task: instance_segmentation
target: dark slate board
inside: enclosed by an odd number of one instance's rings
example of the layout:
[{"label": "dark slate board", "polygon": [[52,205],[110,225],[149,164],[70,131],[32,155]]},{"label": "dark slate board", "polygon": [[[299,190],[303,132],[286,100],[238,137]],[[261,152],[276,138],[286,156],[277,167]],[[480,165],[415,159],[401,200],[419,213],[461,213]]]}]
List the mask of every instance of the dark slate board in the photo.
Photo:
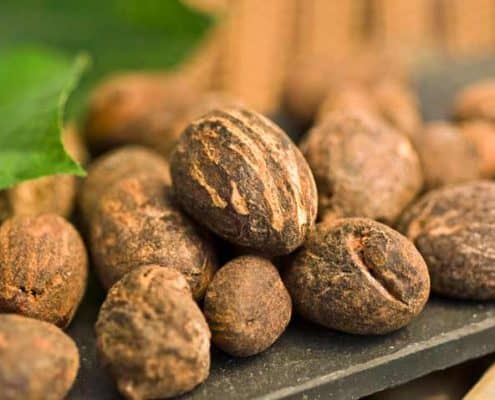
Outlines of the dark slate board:
[{"label": "dark slate board", "polygon": [[[355,399],[410,380],[436,370],[445,368],[495,351],[495,303],[478,303],[432,298],[422,314],[407,327],[393,334],[382,337],[361,337],[336,333],[295,318],[279,341],[263,354],[246,359],[233,359],[213,348],[211,376],[208,381],[182,399],[206,400],[303,398],[308,399]],[[81,367],[77,381],[68,400],[114,400],[120,398],[107,374],[97,363],[93,327],[98,309],[105,295],[93,278],[83,303],[68,333],[77,341],[81,354]],[[419,82],[419,90],[426,119],[440,118],[448,115],[448,105],[455,91],[464,84],[490,74],[495,78],[495,64],[492,60],[468,64],[451,63],[429,67]]]}]

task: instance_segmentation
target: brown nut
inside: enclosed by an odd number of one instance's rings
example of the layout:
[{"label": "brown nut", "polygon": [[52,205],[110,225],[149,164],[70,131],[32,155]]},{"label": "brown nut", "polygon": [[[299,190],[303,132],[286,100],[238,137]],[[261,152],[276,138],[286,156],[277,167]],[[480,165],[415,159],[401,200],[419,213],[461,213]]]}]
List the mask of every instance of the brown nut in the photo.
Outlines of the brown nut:
[{"label": "brown nut", "polygon": [[191,390],[206,379],[209,373],[210,361],[210,333],[203,315],[192,297],[186,281],[180,273],[174,270],[153,265],[139,267],[127,274],[111,288],[101,308],[96,324],[97,348],[100,356],[116,380],[119,391],[128,399],[141,400],[173,397]]},{"label": "brown nut", "polygon": [[141,265],[156,264],[176,269],[184,274],[191,287],[194,296],[197,300],[201,299],[217,267],[216,257],[212,246],[192,221],[184,215],[175,205],[170,188],[162,179],[145,174],[121,180],[112,187],[102,198],[96,210],[91,227],[91,248],[95,268],[104,287],[108,289],[125,274]]},{"label": "brown nut", "polygon": [[457,298],[486,300],[495,298],[495,276],[493,272],[493,256],[495,252],[494,232],[495,218],[493,211],[495,204],[495,183],[487,181],[478,181],[438,189],[428,193],[410,208],[401,219],[399,229],[413,241],[428,265],[432,282],[432,290],[440,294]]},{"label": "brown nut", "polygon": [[171,160],[171,171],[176,196],[182,207],[196,219],[219,235],[235,244],[271,255],[277,255],[289,253],[301,245],[313,225],[316,216],[317,198],[315,183],[309,167],[297,148],[281,129],[256,112],[238,108],[214,111],[190,124],[181,137]]},{"label": "brown nut", "polygon": [[86,249],[79,234],[69,222],[54,214],[45,214],[35,217],[22,216],[9,218],[0,228],[0,312],[15,313],[46,321],[63,328],[69,325],[83,296],[86,287],[88,271]]},{"label": "brown nut", "polygon": [[356,334],[384,334],[398,329],[406,325],[421,312],[429,296],[430,283],[426,264],[411,242],[393,229],[372,220],[360,218],[348,218],[320,224],[302,248],[297,253],[285,276],[285,280],[296,309],[303,317],[330,328]]},{"label": "brown nut", "polygon": [[437,121],[427,124],[422,133],[416,136],[415,146],[422,162],[425,185],[427,189],[431,189],[441,186],[479,179],[481,175],[481,159],[473,142],[463,134],[463,131],[458,127],[450,123]]},{"label": "brown nut", "polygon": [[0,395],[2,400],[63,400],[70,389],[76,377],[79,366],[79,354],[75,343],[59,329],[51,324],[26,317],[8,314],[0,314]]},{"label": "brown nut", "polygon": [[151,150],[138,146],[126,146],[110,152],[102,156],[89,166],[87,177],[84,179],[83,184],[79,197],[79,205],[83,216],[87,224],[90,224],[92,216],[102,196],[116,183],[125,178],[146,173],[152,176],[162,177],[167,184],[171,182],[168,163],[163,157]]},{"label": "brown nut", "polygon": [[486,119],[495,122],[495,80],[484,80],[468,86],[457,95],[454,105],[454,116],[458,119],[464,120],[467,119]]},{"label": "brown nut", "polygon": [[212,333],[212,341],[222,350],[234,356],[246,357],[262,352],[272,345],[284,331],[290,321],[291,313],[291,300],[277,270],[272,263],[263,258],[255,256],[241,256],[229,262],[218,271],[208,288],[205,297],[204,312]]},{"label": "brown nut", "polygon": [[300,146],[313,171],[318,188],[319,204],[319,211],[322,218],[347,217],[367,217],[391,224],[396,220],[402,211],[414,198],[422,186],[422,174],[419,159],[408,139],[369,114],[362,112],[346,112],[329,114],[321,124],[314,127],[308,134]]},{"label": "brown nut", "polygon": [[483,120],[475,120],[463,121],[459,126],[462,132],[474,145],[481,159],[481,173],[482,177],[490,178],[495,176],[495,122],[491,122]]}]

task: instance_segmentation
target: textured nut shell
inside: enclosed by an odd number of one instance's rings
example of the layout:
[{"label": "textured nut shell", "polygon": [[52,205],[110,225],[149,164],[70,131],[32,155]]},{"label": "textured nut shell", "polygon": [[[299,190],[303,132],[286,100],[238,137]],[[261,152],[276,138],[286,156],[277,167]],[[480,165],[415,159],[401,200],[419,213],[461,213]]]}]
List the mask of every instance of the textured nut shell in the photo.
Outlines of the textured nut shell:
[{"label": "textured nut shell", "polygon": [[401,219],[399,229],[413,241],[428,265],[432,282],[432,289],[437,293],[457,298],[486,300],[495,298],[495,277],[493,261],[495,250],[495,183],[487,181],[477,181],[438,189],[425,195],[408,210]]},{"label": "textured nut shell", "polygon": [[204,309],[205,315],[212,332],[212,340],[219,348],[232,355],[245,357],[260,353],[272,345],[280,336],[288,325],[291,315],[291,299],[276,269],[271,262],[263,258],[254,256],[242,256],[229,262],[218,271],[210,285],[205,296]]},{"label": "textured nut shell", "polygon": [[141,265],[156,264],[173,268],[184,274],[190,285],[195,299],[201,299],[217,267],[216,257],[213,248],[193,222],[180,212],[174,203],[170,187],[161,179],[147,175],[142,175],[120,180],[103,197],[99,203],[91,227],[91,247],[94,264],[99,277],[105,288],[109,288],[126,273]]},{"label": "textured nut shell", "polygon": [[63,328],[69,325],[83,296],[86,287],[88,271],[86,250],[79,234],[72,225],[59,216],[52,214],[46,214],[36,217],[11,217],[0,227],[0,312],[15,313],[47,321]]},{"label": "textured nut shell", "polygon": [[454,106],[454,114],[457,119],[486,119],[495,122],[495,80],[484,81],[478,82],[467,87],[457,95]]},{"label": "textured nut shell", "polygon": [[312,227],[316,216],[317,198],[315,183],[309,167],[297,148],[282,130],[262,116],[254,112],[237,108],[220,111],[214,111],[192,123],[182,135],[171,160],[171,169],[174,188],[179,202],[192,216],[219,235],[235,244],[273,255],[289,253],[301,244]]},{"label": "textured nut shell", "polygon": [[414,198],[422,186],[422,173],[418,156],[407,138],[366,113],[350,112],[337,112],[327,116],[323,123],[314,127],[308,134],[300,146],[313,171],[318,188],[320,216],[367,217],[389,223],[393,223],[404,209]]},{"label": "textured nut shell", "polygon": [[460,128],[462,132],[469,140],[473,142],[481,158],[481,173],[483,177],[489,178],[495,176],[495,122],[490,122],[482,120],[469,120],[471,121],[466,121],[460,124]]},{"label": "textured nut shell", "polygon": [[327,327],[355,334],[383,334],[399,329],[407,324],[421,312],[429,296],[430,283],[426,264],[411,242],[397,232],[382,224],[368,219],[356,218],[335,220],[331,223],[318,224],[317,228],[296,256],[286,273],[285,280],[296,309],[302,316]]},{"label": "textured nut shell", "polygon": [[161,177],[169,184],[171,181],[168,162],[158,154],[151,150],[138,146],[128,146],[114,150],[104,155],[99,158],[89,167],[87,177],[84,179],[79,198],[79,204],[83,216],[88,224],[99,201],[105,192],[116,183],[125,178],[136,175],[147,173],[154,176]]},{"label": "textured nut shell", "polygon": [[481,159],[473,142],[463,134],[462,130],[452,124],[445,122],[434,122],[426,125],[423,132],[417,135],[415,142],[415,147],[420,157],[422,164],[425,183],[426,188],[430,189],[441,186],[479,179],[481,175]]},{"label": "textured nut shell", "polygon": [[77,348],[74,342],[58,328],[48,323],[20,316],[8,314],[0,314],[0,395],[2,400],[61,400],[66,396],[76,377],[79,366],[79,356]]},{"label": "textured nut shell", "polygon": [[192,298],[186,281],[180,273],[171,269],[153,265],[139,267],[126,275],[111,288],[106,299],[101,308],[96,325],[97,347],[100,355],[116,380],[119,390],[126,397],[133,400],[165,398],[172,397],[191,390],[206,379],[209,373],[210,361],[210,332],[201,311]]}]

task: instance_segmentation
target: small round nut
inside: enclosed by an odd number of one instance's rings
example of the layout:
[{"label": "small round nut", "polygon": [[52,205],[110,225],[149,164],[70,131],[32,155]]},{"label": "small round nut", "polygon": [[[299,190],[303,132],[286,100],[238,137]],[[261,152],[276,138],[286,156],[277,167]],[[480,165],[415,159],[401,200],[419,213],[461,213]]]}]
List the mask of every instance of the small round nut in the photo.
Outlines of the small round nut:
[{"label": "small round nut", "polygon": [[296,254],[293,261],[286,272],[285,280],[296,309],[303,317],[330,328],[354,334],[384,334],[398,329],[406,325],[421,312],[429,296],[430,283],[426,264],[412,243],[393,229],[372,220],[360,218],[346,218],[320,224],[302,248]]},{"label": "small round nut", "polygon": [[183,276],[175,270],[154,265],[140,266],[127,274],[111,288],[100,310],[96,324],[97,348],[100,356],[116,380],[119,391],[128,399],[141,400],[174,397],[191,390],[202,382],[208,377],[210,365],[210,331],[201,311],[193,299],[187,283]]},{"label": "small round nut", "polygon": [[44,214],[36,217],[22,216],[9,218],[0,228],[0,312],[15,313],[46,321],[63,328],[69,325],[83,296],[86,287],[88,271],[86,250],[80,235],[69,222],[54,214]]},{"label": "small round nut", "polygon": [[258,113],[238,108],[216,110],[190,124],[181,137],[171,160],[171,169],[174,188],[178,200],[183,208],[197,220],[225,239],[235,244],[271,255],[278,255],[290,253],[301,244],[312,227],[316,218],[317,198],[315,183],[309,167],[297,148],[283,131]]},{"label": "small round nut", "polygon": [[190,285],[194,296],[197,300],[201,299],[218,265],[213,247],[199,228],[177,208],[170,188],[163,179],[145,174],[123,179],[114,185],[101,199],[96,210],[91,226],[90,238],[92,254],[95,268],[104,287],[108,289],[128,272],[142,265],[156,264],[173,268],[183,273]]},{"label": "small round nut", "polygon": [[77,374],[79,366],[79,354],[76,346],[70,337],[53,325],[42,321],[11,314],[0,314],[0,384],[2,400],[63,400],[72,386]]},{"label": "small round nut", "polygon": [[484,80],[468,86],[457,95],[454,105],[454,116],[458,119],[462,120],[471,119],[483,119],[495,122],[495,80]]},{"label": "small round nut", "polygon": [[422,173],[419,159],[409,140],[368,113],[347,111],[332,113],[323,122],[312,129],[301,144],[301,149],[312,169],[318,187],[319,209],[321,218],[348,217],[366,217],[392,224],[398,217],[404,208],[411,202],[422,187]]},{"label": "small round nut", "polygon": [[218,271],[208,288],[205,297],[204,312],[212,333],[212,341],[222,350],[234,356],[246,357],[260,353],[272,345],[284,331],[290,321],[291,313],[291,300],[277,270],[272,263],[263,258],[255,256],[241,256],[229,262]]},{"label": "small round nut", "polygon": [[153,151],[140,146],[127,146],[114,150],[100,157],[91,164],[79,195],[79,205],[83,216],[87,224],[89,224],[92,216],[102,196],[116,183],[125,178],[146,173],[155,176],[162,177],[167,184],[171,182],[168,163],[163,157]]},{"label": "small round nut", "polygon": [[495,183],[487,181],[477,181],[442,188],[429,192],[414,204],[402,217],[399,226],[400,231],[413,241],[428,265],[432,282],[432,290],[440,294],[456,298],[479,300],[495,300],[495,277],[493,271],[493,256],[495,252],[494,230],[495,218],[493,211],[495,207]]},{"label": "small round nut", "polygon": [[479,179],[481,175],[481,159],[474,144],[463,132],[460,128],[450,123],[438,121],[426,125],[422,133],[416,136],[415,146],[422,162],[425,185],[426,189],[430,189],[449,184],[454,184]]},{"label": "small round nut", "polygon": [[491,122],[484,120],[474,120],[465,121],[460,123],[459,127],[464,135],[466,137],[473,143],[481,159],[480,161],[481,175],[485,178],[490,178],[495,176],[495,122]]}]

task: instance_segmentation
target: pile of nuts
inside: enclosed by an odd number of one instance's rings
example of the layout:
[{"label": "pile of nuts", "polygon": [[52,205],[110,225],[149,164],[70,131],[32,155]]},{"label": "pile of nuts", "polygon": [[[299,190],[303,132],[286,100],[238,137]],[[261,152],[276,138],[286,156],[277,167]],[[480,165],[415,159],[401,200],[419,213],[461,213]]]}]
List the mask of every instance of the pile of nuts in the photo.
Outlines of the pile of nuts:
[{"label": "pile of nuts", "polygon": [[[404,327],[422,312],[431,291],[454,299],[495,300],[495,274],[491,262],[495,254],[495,183],[488,181],[495,173],[495,83],[483,82],[466,89],[456,99],[453,120],[422,125],[417,100],[407,84],[392,80],[334,86],[322,103],[316,121],[298,146],[271,120],[221,94],[179,96],[183,86],[156,75],[139,74],[114,79],[95,91],[84,130],[93,154],[101,154],[90,165],[82,183],[71,177],[44,178],[0,192],[0,383],[3,399],[63,399],[77,376],[79,357],[75,344],[62,330],[70,324],[84,295],[88,277],[87,243],[93,270],[108,294],[99,312],[95,328],[99,358],[115,380],[118,390],[128,399],[138,400],[173,397],[190,391],[208,378],[210,366],[210,342],[234,357],[254,356],[270,347],[285,331],[293,313],[331,329],[357,335],[382,335]],[[78,190],[78,231],[67,220]],[[79,149],[72,150],[82,164],[87,161],[81,142],[73,141]]]}]

